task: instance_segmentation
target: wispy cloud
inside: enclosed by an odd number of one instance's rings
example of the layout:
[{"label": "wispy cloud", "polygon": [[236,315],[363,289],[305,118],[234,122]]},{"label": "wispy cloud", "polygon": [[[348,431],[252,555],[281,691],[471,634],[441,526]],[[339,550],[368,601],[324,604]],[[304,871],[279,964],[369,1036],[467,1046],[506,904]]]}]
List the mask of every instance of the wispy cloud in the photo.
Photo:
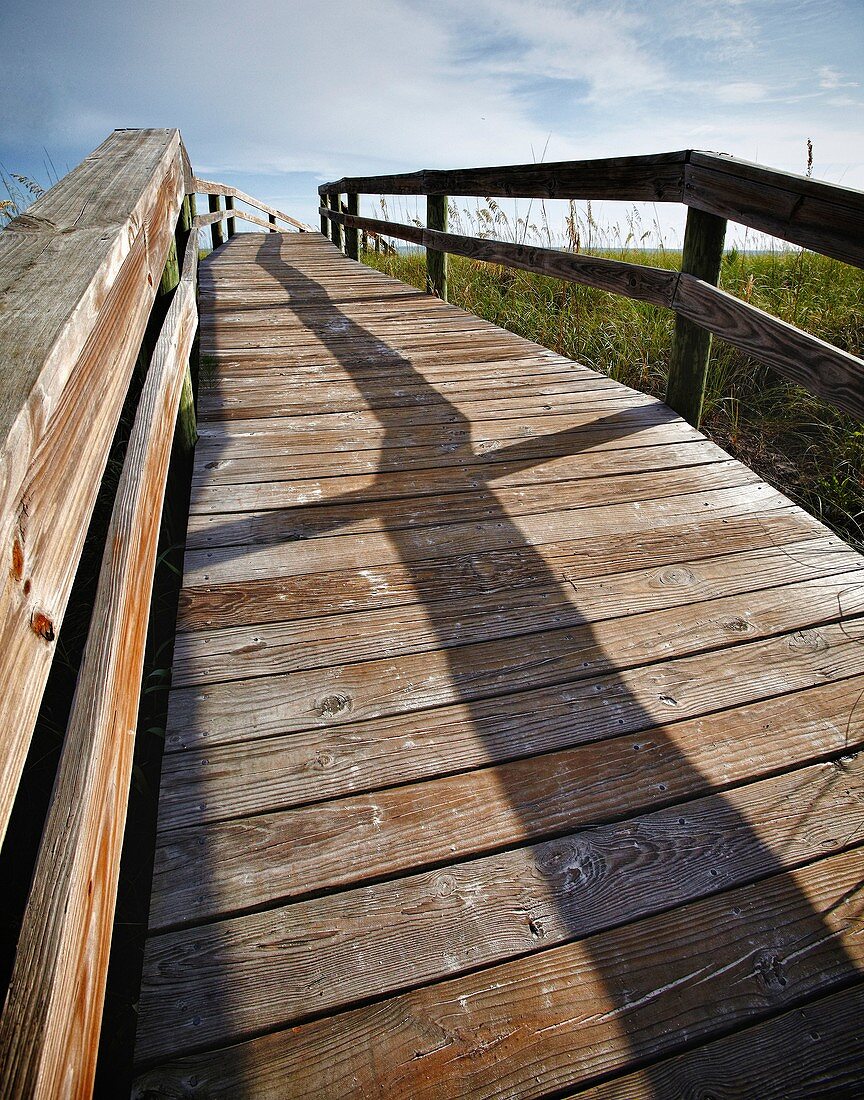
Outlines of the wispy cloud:
[{"label": "wispy cloud", "polygon": [[149,0],[147,5],[94,0],[70,9],[66,0],[31,0],[25,20],[7,22],[0,45],[0,84],[5,110],[0,160],[26,171],[40,164],[43,144],[55,159],[75,163],[114,126],[179,125],[199,169],[254,182],[260,196],[310,194],[301,216],[312,218],[313,179],[407,169],[530,160],[548,146],[547,159],[618,155],[704,145],[799,171],[807,136],[815,140],[817,173],[864,187],[864,152],[859,121],[864,41],[858,0],[797,0],[793,6],[766,0],[553,0],[370,0],[332,0],[325,10],[307,0],[248,0],[240,18],[234,0],[211,0],[206,21],[192,0]]}]

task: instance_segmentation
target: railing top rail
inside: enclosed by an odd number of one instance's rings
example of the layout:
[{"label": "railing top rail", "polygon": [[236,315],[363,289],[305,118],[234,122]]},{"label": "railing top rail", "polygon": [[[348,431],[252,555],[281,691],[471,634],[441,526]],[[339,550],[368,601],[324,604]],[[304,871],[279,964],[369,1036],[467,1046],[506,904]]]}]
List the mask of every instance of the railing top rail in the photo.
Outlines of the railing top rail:
[{"label": "railing top rail", "polygon": [[[311,231],[312,227],[294,218],[286,213],[259,200],[232,186],[215,181],[206,180],[198,177],[193,177],[192,184],[194,191],[201,194],[214,194],[232,197],[256,209],[273,216],[283,221],[301,231]],[[238,211],[235,216],[241,216]]]},{"label": "railing top rail", "polygon": [[687,150],[645,156],[447,170],[426,170],[403,174],[344,178],[319,186],[320,196],[338,193],[435,195],[679,202],[857,266],[864,267],[864,192],[707,151]]}]

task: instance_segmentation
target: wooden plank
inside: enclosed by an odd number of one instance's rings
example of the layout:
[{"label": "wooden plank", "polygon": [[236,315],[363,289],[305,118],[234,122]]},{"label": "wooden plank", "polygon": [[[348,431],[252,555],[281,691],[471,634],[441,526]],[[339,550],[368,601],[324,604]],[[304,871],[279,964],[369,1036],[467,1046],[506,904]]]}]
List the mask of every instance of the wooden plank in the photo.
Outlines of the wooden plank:
[{"label": "wooden plank", "polygon": [[[415,401],[408,397],[391,396],[387,404],[376,402],[372,405],[359,393],[344,402],[343,413],[376,412],[381,423],[381,410],[408,410],[404,415],[406,419],[411,416],[419,423],[453,421],[460,417],[468,420],[537,414],[544,411],[560,413],[579,408],[584,416],[586,407],[584,382],[577,381],[543,385],[527,383],[520,387],[508,387],[506,397],[492,397],[481,393],[454,395],[449,402],[433,391],[426,394],[427,400]],[[285,404],[277,388],[267,391],[253,389],[246,394],[219,395],[212,390],[201,390],[198,410],[203,418],[213,421],[243,420],[272,417],[276,408],[287,416],[315,415],[332,411],[334,402],[321,395],[304,403],[299,392],[293,405]],[[598,410],[614,415],[623,408],[628,409],[636,405],[652,405],[667,422],[675,416],[667,408],[664,413],[656,399],[638,395],[617,395],[612,391],[592,389]]]},{"label": "wooden plank", "polygon": [[[288,1025],[366,999],[525,956],[548,977],[548,958],[554,945],[600,932],[840,852],[864,824],[860,800],[864,785],[864,758],[852,757],[842,765],[819,764],[627,820],[570,833],[555,840],[279,908],[149,937],[146,945],[136,1057],[139,1062],[186,1053]],[[225,1008],[224,968],[232,974],[230,1012]],[[487,969],[462,980],[468,985],[493,980]],[[722,931],[712,938],[712,961],[722,950]],[[516,973],[531,973],[528,959],[512,965]],[[810,935],[825,921],[810,911]],[[642,954],[656,950],[654,938],[643,938]],[[699,944],[699,963],[705,972],[705,941]],[[862,914],[862,901],[857,898],[849,914]],[[861,866],[861,851],[844,866]],[[309,951],[309,945],[326,943],[326,950]],[[631,963],[628,978],[635,979],[638,968]]]},{"label": "wooden plank", "polygon": [[689,275],[681,274],[674,303],[675,310],[750,355],[774,368],[786,378],[804,386],[819,397],[859,418],[864,417],[864,361],[825,342],[723,291]]},{"label": "wooden plank", "polygon": [[[659,461],[648,462],[648,471],[580,478],[571,467],[572,478],[516,477],[516,485],[497,484],[490,487],[478,478],[471,492],[472,470],[466,471],[466,491],[396,494],[391,496],[383,489],[377,492],[374,482],[366,492],[346,489],[340,497],[337,478],[332,502],[315,497],[297,499],[290,482],[280,481],[264,484],[220,485],[195,491],[195,512],[220,510],[222,525],[234,529],[238,516],[254,512],[253,533],[239,541],[256,544],[385,530],[389,532],[481,520],[502,519],[648,500],[755,484],[758,476],[732,460],[717,460],[700,465],[663,468]],[[210,540],[215,546],[240,543],[235,535]],[[448,471],[451,480],[458,476],[452,468]]]},{"label": "wooden plank", "polygon": [[815,526],[800,520],[804,513],[789,509],[761,514],[732,516],[632,533],[611,534],[602,539],[586,538],[497,549],[470,549],[446,558],[364,566],[297,576],[265,577],[253,582],[187,587],[181,590],[178,613],[178,631],[210,629],[220,623],[236,625],[281,622],[302,617],[397,606],[422,600],[426,604],[459,592],[465,600],[487,593],[501,593],[541,582],[548,568],[561,569],[572,568],[574,576],[587,580],[596,575],[631,570],[635,559],[645,568],[663,570],[664,583],[672,583],[675,567],[683,558],[698,559],[743,550],[785,545],[793,556],[795,543],[814,536]]},{"label": "wooden plank", "polygon": [[303,541],[246,548],[241,554],[230,547],[188,552],[185,559],[184,580],[186,586],[225,584],[351,568],[372,568],[383,564],[408,563],[465,554],[478,545],[490,550],[562,540],[601,539],[624,532],[632,539],[649,528],[680,525],[713,517],[762,513],[791,508],[787,499],[763,483],[755,482],[749,485],[653,500],[645,500],[538,515],[515,516],[505,521],[501,515],[490,520],[465,523],[446,523],[416,531],[400,531],[395,541],[384,529],[347,538],[337,535],[322,535],[311,544]]},{"label": "wooden plank", "polygon": [[782,239],[860,267],[864,265],[864,192],[772,169],[716,154],[692,151],[686,168],[683,201],[693,207],[733,220]]},{"label": "wooden plank", "polygon": [[[572,411],[561,414],[541,406],[533,414],[476,420],[469,426],[458,421],[415,420],[409,413],[402,424],[386,429],[372,411],[201,422],[196,483],[238,466],[242,468],[252,459],[273,461],[277,478],[347,476],[372,472],[382,473],[397,464],[402,471],[511,460],[523,453],[551,454],[560,448],[572,454],[660,446],[702,445],[706,440],[655,402],[634,402],[608,416],[586,399],[587,409],[581,415],[571,401]],[[465,454],[469,442],[473,453]]]},{"label": "wooden plank", "polygon": [[[458,455],[446,456],[431,469],[375,470],[373,456],[368,454],[369,474],[315,478],[303,477],[294,456],[283,462],[273,459],[272,485],[263,495],[281,508],[317,507],[329,504],[393,501],[398,499],[471,493],[481,494],[521,486],[551,484],[557,481],[602,481],[624,487],[623,500],[631,477],[654,471],[685,469],[698,473],[696,467],[718,464],[728,470],[725,454],[708,441],[661,446],[621,446],[631,438],[614,438],[619,447],[573,454],[572,436],[566,439],[515,445],[508,462],[506,447],[491,452],[493,462],[458,460]],[[192,526],[196,537],[187,540],[187,547],[249,543],[265,536],[265,532],[289,529],[294,520],[306,515],[287,513],[272,517],[254,512],[251,501],[262,496],[261,487],[255,483],[255,460],[227,461],[194,483]],[[227,518],[227,512],[246,512],[249,522],[238,529],[235,522]],[[709,488],[697,477],[686,489]],[[593,498],[597,488],[591,487],[582,500],[585,505]],[[661,482],[659,495],[665,495],[670,483]],[[207,521],[200,513],[213,512]],[[315,511],[307,516],[314,523]]]},{"label": "wooden plank", "polygon": [[613,199],[625,201],[681,201],[686,150],[645,156],[540,163],[450,170],[424,170],[412,173],[366,177],[349,177],[321,185],[318,190],[320,195],[342,192],[382,194],[446,194],[454,196]]},{"label": "wooden plank", "polygon": [[[192,1078],[201,1095],[230,1097],[252,1091],[260,1098],[392,1095],[469,1098],[544,1095],[591,1082],[632,1065],[674,1053],[685,1042],[705,1041],[741,1025],[754,1022],[854,981],[862,963],[860,879],[864,871],[864,857],[860,848],[772,878],[515,962],[409,992],[376,1004],[163,1066],[140,1078],[132,1096],[180,1095]],[[466,920],[471,911],[445,877],[430,898],[432,912],[461,907]],[[518,904],[518,891],[506,901],[525,941],[529,938],[528,913]],[[590,870],[578,878],[580,894],[603,888],[603,878]],[[229,1011],[245,1007],[232,999]]]},{"label": "wooden plank", "polygon": [[692,1095],[728,1096],[744,1100],[811,1100],[815,1097],[853,1097],[864,1079],[864,1046],[861,1042],[861,1020],[864,1016],[864,984],[859,984],[812,1002],[757,1025],[636,1072],[577,1093],[582,1100],[673,1100]]},{"label": "wooden plank", "polygon": [[533,633],[529,638],[505,638],[466,644],[451,653],[446,650],[373,660],[177,689],[171,692],[165,750],[173,751],[191,743],[217,744],[389,716],[563,684],[574,684],[583,679],[702,651],[839,621],[851,622],[864,611],[864,573],[857,571],[740,596],[733,596],[691,605],[685,614],[676,609]]},{"label": "wooden plank", "polygon": [[[602,741],[452,776],[295,808],[274,808],[259,796],[262,778],[272,799],[275,774],[261,771],[252,784],[223,793],[219,783],[220,761],[211,759],[207,783],[200,774],[179,786],[187,801],[160,805],[160,827],[154,873],[151,928],[206,918],[275,898],[292,899],[371,880],[439,866],[637,814],[762,777],[830,755],[857,752],[864,741],[864,724],[845,732],[850,700],[864,691],[861,677],[647,731],[634,746],[632,731]],[[170,770],[167,791],[174,791],[178,776]],[[245,807],[254,811],[253,817],[240,817]],[[277,774],[279,759],[270,754]]]},{"label": "wooden plank", "polygon": [[694,604],[861,569],[861,557],[838,540],[822,538],[779,547],[719,555],[701,562],[683,558],[671,570],[643,569],[585,578],[573,553],[542,559],[535,585],[485,594],[473,594],[467,608],[457,577],[449,577],[450,592],[436,603],[433,619],[423,600],[406,610],[404,606],[321,616],[253,626],[229,626],[177,636],[171,686],[178,687],[301,670],[372,658],[419,652],[528,633],[554,624],[562,628]]},{"label": "wooden plank", "polygon": [[0,257],[6,291],[2,396],[2,482],[0,486],[0,541],[5,555],[0,600],[0,678],[17,689],[0,697],[0,723],[4,731],[0,760],[0,837],[6,826],[104,466],[183,199],[183,167],[177,130],[118,132],[33,207],[23,222],[0,234]]},{"label": "wooden plank", "polygon": [[125,820],[154,566],[165,485],[181,391],[196,326],[195,283],[197,240],[191,235],[182,279],[174,296],[154,352],[130,438],[111,519],[93,610],[93,624],[85,647],[56,782],[37,861],[0,1029],[0,1092],[6,1096],[90,1095],[95,1072]]},{"label": "wooden plank", "polygon": [[[280,797],[298,804],[379,786],[421,779],[572,746],[629,731],[636,731],[807,688],[832,678],[840,680],[864,673],[857,630],[851,639],[845,627],[831,624],[753,642],[736,650],[733,663],[724,649],[686,656],[550,688],[537,688],[508,695],[506,709],[496,697],[369,721],[357,720],[275,738],[267,730],[268,745],[246,730],[231,740],[186,724],[166,737],[166,752],[186,754],[187,765],[166,761],[166,768],[189,768],[192,784],[196,770],[206,784],[210,757],[219,743],[227,746],[214,756],[214,775],[228,785],[243,786],[243,770],[258,768],[261,784],[271,765],[279,769]],[[850,708],[850,718],[842,728],[847,732],[858,713]]]}]

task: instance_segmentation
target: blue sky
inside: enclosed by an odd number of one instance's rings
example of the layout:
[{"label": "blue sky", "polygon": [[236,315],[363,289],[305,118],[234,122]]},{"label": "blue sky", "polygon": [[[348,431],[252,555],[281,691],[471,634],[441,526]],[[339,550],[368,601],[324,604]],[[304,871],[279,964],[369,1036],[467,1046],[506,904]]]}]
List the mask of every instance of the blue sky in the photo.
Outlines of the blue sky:
[{"label": "blue sky", "polygon": [[46,178],[44,148],[61,172],[81,159],[114,127],[180,126],[197,172],[235,184],[311,222],[318,182],[345,174],[631,154],[693,147],[719,150],[793,171],[804,171],[807,137],[814,142],[814,176],[864,189],[864,2],[855,0],[438,0],[432,5],[415,0],[250,0],[244,3],[93,0],[77,5],[38,0],[16,7],[3,0],[0,81],[4,106],[0,159],[4,169]]}]

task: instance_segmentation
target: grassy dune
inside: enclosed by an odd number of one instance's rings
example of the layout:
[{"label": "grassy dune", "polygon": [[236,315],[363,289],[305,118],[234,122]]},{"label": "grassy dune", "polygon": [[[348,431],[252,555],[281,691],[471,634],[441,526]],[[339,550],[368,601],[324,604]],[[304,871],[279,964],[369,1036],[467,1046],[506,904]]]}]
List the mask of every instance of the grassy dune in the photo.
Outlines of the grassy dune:
[{"label": "grassy dune", "polygon": [[[851,542],[864,550],[864,424],[833,409],[721,341],[714,340],[702,430]],[[458,257],[450,257],[450,296],[453,303],[505,328],[588,365],[628,385],[662,397],[665,390],[673,327],[672,312],[592,289]],[[856,355],[864,353],[864,272],[811,253],[787,250],[745,252],[732,248],[724,257],[720,283],[727,291]],[[414,286],[425,286],[425,259],[422,253],[387,255],[366,252],[364,261]],[[591,250],[596,254],[673,269],[680,266],[680,251],[644,250],[627,245]]]}]

